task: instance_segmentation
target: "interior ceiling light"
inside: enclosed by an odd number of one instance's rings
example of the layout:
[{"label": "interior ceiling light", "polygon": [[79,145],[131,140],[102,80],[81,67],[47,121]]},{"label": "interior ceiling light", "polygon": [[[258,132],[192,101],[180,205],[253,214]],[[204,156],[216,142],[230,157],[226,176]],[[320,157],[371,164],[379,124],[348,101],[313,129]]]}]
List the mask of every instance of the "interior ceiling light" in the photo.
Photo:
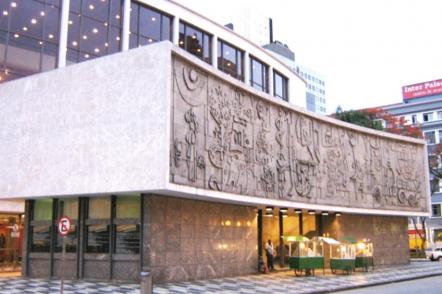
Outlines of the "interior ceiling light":
[{"label": "interior ceiling light", "polygon": [[4,10],[3,13],[4,16],[7,16],[8,15],[8,11]]},{"label": "interior ceiling light", "polygon": [[92,31],[92,32],[96,34],[97,32],[98,34],[98,29],[97,28],[93,28]]},{"label": "interior ceiling light", "polygon": [[96,7],[94,5],[90,4],[89,7],[90,10],[92,10]]},{"label": "interior ceiling light", "polygon": [[314,210],[308,210],[308,214],[312,215],[316,213],[315,212]]},{"label": "interior ceiling light", "polygon": [[337,216],[341,216],[341,212],[336,212],[335,215]]},{"label": "interior ceiling light", "polygon": [[265,210],[270,212],[273,211],[273,207],[271,206],[267,206]]},{"label": "interior ceiling light", "polygon": [[302,210],[300,209],[295,209],[295,213],[297,214],[301,214],[302,212]]},{"label": "interior ceiling light", "polygon": [[328,216],[329,215],[328,211],[323,211],[321,214],[324,216]]},{"label": "interior ceiling light", "polygon": [[16,8],[17,6],[16,2],[12,2],[11,5],[11,7]]},{"label": "interior ceiling light", "polygon": [[31,24],[37,24],[37,20],[34,18],[31,19]]},{"label": "interior ceiling light", "polygon": [[40,14],[41,16],[45,16],[45,12],[43,11],[41,11]]},{"label": "interior ceiling light", "polygon": [[157,18],[153,17],[151,19],[153,22],[157,20],[155,19]]},{"label": "interior ceiling light", "polygon": [[78,45],[77,41],[73,41],[72,44],[73,46],[77,46]]}]

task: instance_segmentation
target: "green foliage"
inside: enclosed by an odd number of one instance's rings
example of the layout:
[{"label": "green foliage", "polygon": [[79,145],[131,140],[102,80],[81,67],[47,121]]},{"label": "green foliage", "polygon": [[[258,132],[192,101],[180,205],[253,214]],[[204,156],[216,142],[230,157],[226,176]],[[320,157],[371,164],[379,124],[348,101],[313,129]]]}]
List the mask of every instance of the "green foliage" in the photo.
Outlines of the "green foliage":
[{"label": "green foliage", "polygon": [[342,110],[341,106],[338,106],[335,113],[334,118],[350,123],[369,128],[377,130],[384,130],[382,123],[382,121],[377,119],[377,117],[368,111],[358,110],[350,110],[346,111]]}]

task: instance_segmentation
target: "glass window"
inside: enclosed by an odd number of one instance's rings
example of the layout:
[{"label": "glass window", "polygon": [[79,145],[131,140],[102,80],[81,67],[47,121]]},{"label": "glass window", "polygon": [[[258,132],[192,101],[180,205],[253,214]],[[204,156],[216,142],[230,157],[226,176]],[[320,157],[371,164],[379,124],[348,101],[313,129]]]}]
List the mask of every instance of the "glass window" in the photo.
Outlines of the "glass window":
[{"label": "glass window", "polygon": [[412,121],[412,124],[416,124],[417,122],[417,116],[416,115],[412,115],[411,117]]},{"label": "glass window", "polygon": [[110,247],[109,248],[110,242],[109,243],[110,235],[109,224],[97,224],[93,225],[87,225],[87,244],[86,253],[109,253]]},{"label": "glass window", "polygon": [[140,228],[139,224],[126,224],[122,225],[115,225],[115,253],[120,254],[139,254],[140,246]]},{"label": "glass window", "polygon": [[51,227],[53,226],[43,225],[39,225],[35,226],[31,226],[31,237],[32,238],[31,245],[31,252],[50,252],[50,235]]},{"label": "glass window", "polygon": [[122,195],[116,197],[116,206],[115,225],[114,230],[115,228],[114,252],[120,254],[138,254],[140,249],[140,227],[139,222],[141,214],[141,199],[139,195]]},{"label": "glass window", "polygon": [[88,214],[88,218],[91,219],[98,219],[109,220],[111,216],[111,198],[109,197],[97,197],[95,198],[91,197],[90,199],[89,197]]},{"label": "glass window", "polygon": [[442,120],[442,111],[438,111],[437,114],[437,118],[438,120]]},{"label": "glass window", "polygon": [[136,195],[125,195],[123,196],[117,196],[116,201],[116,218],[119,219],[139,219],[140,217],[141,209],[141,205],[140,196]]},{"label": "glass window", "polygon": [[171,41],[171,27],[172,18],[169,16],[139,3],[132,2],[131,6],[130,41],[130,48],[146,45],[160,41],[167,40]]},{"label": "glass window", "polygon": [[56,65],[56,60],[58,51],[59,19],[60,12],[59,1],[39,0],[2,0],[0,4],[0,83],[47,70],[54,69]]},{"label": "glass window", "polygon": [[56,248],[56,252],[62,252],[62,243],[64,238],[66,247],[66,252],[77,252],[77,231],[79,202],[78,198],[63,198],[58,200],[58,215],[57,220],[64,216],[69,217],[72,223],[68,234],[64,237],[62,237],[58,234],[57,235]]},{"label": "glass window", "polygon": [[86,221],[86,253],[109,253],[110,247],[110,228],[111,212],[112,198],[108,196],[109,197],[92,197],[88,199],[88,217]]},{"label": "glass window", "polygon": [[274,96],[282,99],[283,100],[288,101],[288,79],[281,74],[277,73],[279,72],[274,71],[274,78],[273,76],[274,82]]},{"label": "glass window", "polygon": [[433,113],[431,112],[429,113],[424,113],[423,116],[423,121],[425,122],[432,121],[433,119]]},{"label": "glass window", "polygon": [[211,65],[211,36],[199,29],[195,27],[184,22],[180,22],[179,46],[187,51],[192,54],[198,57]]},{"label": "glass window", "polygon": [[218,69],[230,75],[231,76],[240,80],[243,80],[243,52],[237,48],[227,43],[222,40],[218,40]]},{"label": "glass window", "polygon": [[250,82],[251,86],[255,88],[264,92],[268,92],[268,66],[253,57],[250,57]]},{"label": "glass window", "polygon": [[432,216],[435,217],[441,217],[441,205],[439,204],[433,204],[432,207]]},{"label": "glass window", "polygon": [[51,221],[52,219],[52,204],[53,200],[51,199],[36,199],[38,200],[34,200],[34,205],[33,220],[36,221]]},{"label": "glass window", "polygon": [[81,1],[70,1],[70,11],[68,25],[68,39],[67,64],[79,62],[106,55],[120,51],[121,43],[122,0],[85,0]]},{"label": "glass window", "polygon": [[428,132],[424,132],[424,136],[427,142],[427,144],[434,144],[436,143],[435,138],[435,131],[430,131]]}]

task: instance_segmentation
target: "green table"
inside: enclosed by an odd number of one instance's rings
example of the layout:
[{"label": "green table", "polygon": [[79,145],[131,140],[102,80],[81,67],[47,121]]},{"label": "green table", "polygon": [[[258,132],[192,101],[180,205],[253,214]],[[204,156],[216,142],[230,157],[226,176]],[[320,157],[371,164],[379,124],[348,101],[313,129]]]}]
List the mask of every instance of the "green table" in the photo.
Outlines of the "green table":
[{"label": "green table", "polygon": [[361,268],[367,271],[370,266],[374,269],[374,265],[373,258],[372,256],[365,256],[361,257],[356,257],[355,263],[355,267],[357,268]]},{"label": "green table", "polygon": [[336,273],[337,270],[341,270],[349,274],[355,269],[355,259],[330,259],[330,266],[332,273]]},{"label": "green table", "polygon": [[294,270],[296,276],[300,276],[304,271],[306,275],[315,274],[315,269],[323,269],[323,274],[324,272],[324,257],[289,257],[289,268]]}]

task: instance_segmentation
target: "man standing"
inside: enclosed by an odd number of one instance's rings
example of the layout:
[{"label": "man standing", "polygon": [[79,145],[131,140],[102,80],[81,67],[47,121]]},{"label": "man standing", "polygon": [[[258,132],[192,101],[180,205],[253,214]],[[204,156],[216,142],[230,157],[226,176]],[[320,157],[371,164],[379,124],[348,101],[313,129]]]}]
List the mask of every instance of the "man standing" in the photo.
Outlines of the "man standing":
[{"label": "man standing", "polygon": [[270,272],[274,270],[273,260],[274,256],[273,254],[274,252],[273,245],[271,241],[272,240],[268,240],[268,241],[265,246],[266,255],[267,259],[267,266]]}]

